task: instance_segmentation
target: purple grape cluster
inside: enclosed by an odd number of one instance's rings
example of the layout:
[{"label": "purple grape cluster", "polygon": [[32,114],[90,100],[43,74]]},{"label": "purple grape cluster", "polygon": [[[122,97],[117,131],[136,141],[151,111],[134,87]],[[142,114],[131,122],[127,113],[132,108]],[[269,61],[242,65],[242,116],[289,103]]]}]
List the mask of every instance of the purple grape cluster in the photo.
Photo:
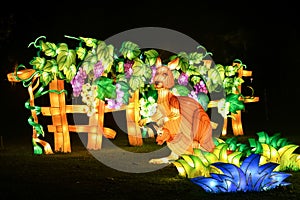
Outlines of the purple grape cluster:
[{"label": "purple grape cluster", "polygon": [[94,74],[94,80],[101,76],[104,71],[104,67],[101,61],[97,62],[94,66],[93,72]]},{"label": "purple grape cluster", "polygon": [[134,63],[134,61],[128,60],[124,63],[124,69],[126,78],[130,78],[133,72],[132,67]]},{"label": "purple grape cluster", "polygon": [[152,67],[151,65],[152,74],[151,81],[150,79],[150,84],[154,83],[153,82],[154,77],[156,73],[156,67],[154,64]]},{"label": "purple grape cluster", "polygon": [[123,103],[123,99],[124,93],[121,89],[121,85],[117,83],[116,86],[116,91],[117,95],[116,99],[110,99],[106,98],[107,103],[107,107],[111,109],[120,109],[120,107],[121,107]]},{"label": "purple grape cluster", "polygon": [[73,91],[73,95],[76,97],[78,97],[80,94],[82,90],[82,87],[84,83],[86,78],[87,78],[87,74],[86,73],[83,69],[84,68],[80,67],[77,73],[71,81],[70,83],[71,83]]},{"label": "purple grape cluster", "polygon": [[191,91],[188,95],[190,97],[196,100],[197,102],[198,100],[198,99],[197,95],[195,91]]},{"label": "purple grape cluster", "polygon": [[201,81],[199,82],[195,85],[194,84],[194,89],[197,95],[199,92],[202,92],[206,94],[208,93],[208,91],[205,84],[203,80],[199,80]]},{"label": "purple grape cluster", "polygon": [[178,83],[181,85],[187,85],[188,83],[188,79],[189,77],[186,73],[182,72],[179,77],[178,79]]}]

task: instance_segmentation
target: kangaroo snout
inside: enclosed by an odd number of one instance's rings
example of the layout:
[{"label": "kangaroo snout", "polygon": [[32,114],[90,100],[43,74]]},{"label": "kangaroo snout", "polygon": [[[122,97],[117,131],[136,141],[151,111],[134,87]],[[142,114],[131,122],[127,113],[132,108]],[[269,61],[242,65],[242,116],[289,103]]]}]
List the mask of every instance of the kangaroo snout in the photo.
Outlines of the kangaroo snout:
[{"label": "kangaroo snout", "polygon": [[155,84],[155,88],[158,89],[163,88],[163,83],[159,81],[155,81],[154,84]]},{"label": "kangaroo snout", "polygon": [[156,73],[154,77],[154,82],[155,86],[158,90],[160,88],[164,88],[168,89],[174,86],[174,79],[172,71],[166,66],[160,66],[159,68],[158,66]]},{"label": "kangaroo snout", "polygon": [[159,85],[161,82],[159,81],[155,81],[155,85]]}]

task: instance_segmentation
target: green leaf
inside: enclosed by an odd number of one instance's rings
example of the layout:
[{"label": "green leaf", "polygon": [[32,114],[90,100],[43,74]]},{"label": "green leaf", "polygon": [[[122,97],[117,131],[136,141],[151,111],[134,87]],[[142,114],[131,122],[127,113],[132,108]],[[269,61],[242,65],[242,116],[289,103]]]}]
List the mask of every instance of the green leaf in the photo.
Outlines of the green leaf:
[{"label": "green leaf", "polygon": [[63,71],[66,76],[66,82],[67,82],[69,83],[73,78],[76,74],[77,72],[76,66],[73,64],[68,68],[64,68],[64,71]]},{"label": "green leaf", "polygon": [[176,70],[172,70],[172,72],[174,79],[178,79],[180,75],[180,72]]},{"label": "green leaf", "polygon": [[258,141],[261,143],[269,144],[270,143],[270,139],[268,134],[266,132],[262,131],[257,133],[258,137]]},{"label": "green leaf", "polygon": [[113,56],[114,51],[114,47],[111,45],[106,45],[105,42],[101,41],[100,41],[97,47],[96,46],[97,61],[101,61],[104,67],[105,67],[105,71],[108,73],[109,72],[114,61]]},{"label": "green leaf", "polygon": [[86,57],[82,63],[81,67],[82,67],[84,71],[85,69],[85,71],[88,75],[90,72],[91,71],[94,69],[94,66],[97,62],[97,54],[96,56],[95,52],[91,51],[89,51]]},{"label": "green leaf", "polygon": [[226,102],[229,102],[230,104],[230,106],[229,111],[235,114],[238,113],[235,111],[242,110],[245,108],[244,105],[243,101],[241,101],[237,98],[239,98],[239,95],[237,94],[230,94],[226,96]]},{"label": "green leaf", "polygon": [[81,47],[77,47],[76,49],[76,53],[78,57],[80,60],[84,60],[85,57],[87,53],[87,50],[85,48]]},{"label": "green leaf", "polygon": [[[178,58],[179,56],[180,59],[188,61],[189,57],[187,53],[185,52],[179,52],[177,55]],[[174,58],[175,60],[176,58],[176,57]]]},{"label": "green leaf", "polygon": [[148,97],[152,97],[156,102],[158,98],[158,93],[156,89],[150,89],[152,88],[148,89],[148,91],[146,91],[146,96],[148,100]]},{"label": "green leaf", "polygon": [[116,81],[118,82],[122,81],[123,82],[128,82],[128,81],[125,74],[118,74],[116,77]]},{"label": "green leaf", "polygon": [[72,64],[76,64],[76,52],[74,50],[70,50],[68,51],[61,51],[57,56],[57,62],[59,69],[59,71],[63,71],[65,68],[69,68]]},{"label": "green leaf", "polygon": [[226,66],[225,69],[225,75],[228,76],[234,76],[236,74],[237,70],[237,68],[233,66],[229,65],[231,66]]},{"label": "green leaf", "polygon": [[38,145],[36,144],[33,145],[33,150],[35,155],[41,155],[43,152],[42,148]]},{"label": "green leaf", "polygon": [[126,42],[123,42],[121,47],[120,49],[120,53],[125,57],[123,58],[128,58],[130,60],[134,59],[134,58],[138,57],[139,53],[140,55],[141,50],[140,50],[138,45],[134,43],[129,41],[124,41]]},{"label": "green leaf", "polygon": [[223,82],[220,75],[218,70],[214,68],[210,68],[208,71],[208,74],[209,80],[210,78],[213,83],[214,84],[218,85],[222,85],[223,83]]},{"label": "green leaf", "polygon": [[39,70],[43,70],[44,67],[46,63],[46,59],[44,58],[38,57],[34,57],[34,59],[30,61],[30,63],[33,67],[33,69]]},{"label": "green leaf", "polygon": [[239,144],[241,143],[237,144],[237,151],[241,152],[246,155],[247,155],[249,151],[250,154],[250,149],[247,144]]},{"label": "green leaf", "polygon": [[232,93],[232,88],[236,87],[234,85],[234,79],[230,77],[225,77],[224,81],[223,82],[223,86],[226,91],[226,93]]},{"label": "green leaf", "polygon": [[239,86],[243,83],[244,83],[244,80],[240,77],[234,77],[234,83],[233,81],[234,85],[234,86],[238,87]]},{"label": "green leaf", "polygon": [[53,79],[54,78],[53,74],[52,74],[48,72],[42,72],[41,76],[40,77],[40,82],[41,82],[43,86],[47,86]]},{"label": "green leaf", "polygon": [[207,74],[208,72],[208,68],[206,66],[202,65],[201,64],[198,68],[198,70],[201,76],[202,75],[203,76]]},{"label": "green leaf", "polygon": [[225,71],[224,66],[220,64],[216,64],[215,67],[215,69],[217,69],[219,73],[222,80],[224,80],[225,76]]},{"label": "green leaf", "polygon": [[134,61],[134,63],[132,67],[133,71],[133,75],[136,76],[142,76],[140,77],[144,76],[147,80],[147,78],[151,78],[152,76],[152,71],[150,67],[145,64],[144,64],[142,60],[138,58],[135,58]]},{"label": "green leaf", "polygon": [[59,71],[58,72],[56,75],[57,78],[61,80],[66,80],[66,77],[63,72]]},{"label": "green leaf", "polygon": [[86,46],[91,47],[96,47],[98,42],[98,40],[92,38],[78,37],[87,44],[86,45]]},{"label": "green leaf", "polygon": [[191,81],[193,84],[194,85],[195,85],[201,81],[201,77],[199,76],[192,76]]},{"label": "green leaf", "polygon": [[59,54],[64,53],[68,53],[69,49],[68,50],[68,45],[65,43],[61,43],[57,45],[57,48],[56,53]]},{"label": "green leaf", "polygon": [[105,100],[105,98],[113,99],[116,98],[116,87],[117,86],[113,85],[113,80],[112,80],[109,78],[101,76],[94,82],[96,82],[98,86],[98,91],[97,89],[98,95],[97,97],[101,100]]},{"label": "green leaf", "polygon": [[156,62],[157,58],[159,55],[159,54],[156,50],[152,49],[151,50],[145,51],[144,53],[145,57],[146,55],[145,62],[148,66],[153,66]]},{"label": "green leaf", "polygon": [[198,68],[192,65],[190,66],[189,67],[186,71],[186,73],[188,76],[197,75],[201,75]]},{"label": "green leaf", "polygon": [[177,93],[181,96],[189,96],[187,95],[191,92],[190,91],[186,86],[176,84],[172,89],[173,91],[175,89]]},{"label": "green leaf", "polygon": [[287,138],[282,138],[278,139],[277,143],[277,147],[282,147],[290,144],[290,143]]},{"label": "green leaf", "polygon": [[188,54],[185,52],[179,52],[177,57],[179,57],[179,59],[178,68],[182,70],[184,72],[186,72],[189,67],[189,63]]},{"label": "green leaf", "polygon": [[198,101],[205,111],[207,111],[209,102],[210,100],[207,94],[203,93],[204,92],[199,92],[197,95]]},{"label": "green leaf", "polygon": [[137,76],[132,75],[130,78],[129,83],[129,85],[132,89],[133,90],[139,89],[140,87],[144,87],[144,82],[142,78],[143,77]]},{"label": "green leaf", "polygon": [[190,66],[191,65],[198,64],[202,61],[203,57],[203,53],[193,52],[194,53],[190,53],[188,56]]},{"label": "green leaf", "polygon": [[46,43],[41,40],[40,39],[40,44],[42,48],[42,51],[46,53],[44,54],[51,57],[55,57],[57,54],[56,49],[57,51],[57,47],[54,43],[46,42]]},{"label": "green leaf", "polygon": [[54,74],[58,73],[59,70],[58,69],[57,62],[53,59],[51,60],[47,60],[46,64],[43,69],[44,72],[46,72]]},{"label": "green leaf", "polygon": [[214,68],[210,68],[208,71],[208,77],[206,83],[207,88],[209,92],[211,92],[216,91],[219,87],[223,85],[223,82],[218,71]]},{"label": "green leaf", "polygon": [[251,149],[252,147],[251,151],[252,153],[257,154],[261,154],[262,152],[262,147],[261,143],[260,143],[253,138],[250,138],[248,139]]},{"label": "green leaf", "polygon": [[[230,145],[231,143],[236,144],[237,142],[237,137],[229,137],[231,138],[227,138],[225,141],[226,143]],[[232,150],[234,149],[229,149]]]}]

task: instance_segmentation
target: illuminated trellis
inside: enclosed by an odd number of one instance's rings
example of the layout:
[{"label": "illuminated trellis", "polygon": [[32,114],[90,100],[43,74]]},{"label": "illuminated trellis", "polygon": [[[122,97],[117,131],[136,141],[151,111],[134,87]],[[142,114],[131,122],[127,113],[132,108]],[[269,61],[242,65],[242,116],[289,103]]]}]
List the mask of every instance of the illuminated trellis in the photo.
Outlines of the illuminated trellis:
[{"label": "illuminated trellis", "polygon": [[[33,145],[37,154],[42,152],[37,143],[41,144],[44,148],[45,153],[52,153],[50,145],[38,137],[44,135],[43,127],[38,122],[37,116],[41,113],[45,116],[52,116],[53,125],[48,125],[48,132],[54,132],[55,151],[71,152],[69,132],[88,132],[88,143],[87,148],[94,149],[101,149],[102,135],[112,138],[116,135],[114,130],[103,127],[104,113],[122,110],[126,110],[126,116],[129,141],[132,146],[139,146],[143,144],[141,131],[137,123],[141,116],[140,110],[144,109],[139,102],[142,97],[148,101],[149,95],[155,98],[155,92],[151,91],[151,81],[155,68],[154,64],[160,56],[157,50],[141,50],[138,45],[128,41],[124,41],[120,50],[122,56],[118,57],[113,46],[97,39],[81,37],[77,38],[65,36],[80,42],[76,49],[70,49],[66,43],[60,43],[56,44],[44,41],[46,37],[42,36],[29,45],[39,49],[37,56],[30,61],[31,69],[27,68],[23,65],[19,65],[15,72],[7,74],[10,82],[22,82],[24,86],[28,88],[30,98],[25,104],[26,108],[31,110],[31,116],[28,120],[29,124],[33,126]],[[191,53],[181,52],[170,57],[170,60],[179,58],[180,62],[174,75],[178,83],[173,91],[180,95],[196,95],[193,88],[185,89],[180,81],[183,74],[189,77],[188,81],[195,88],[201,81],[205,83],[206,91],[212,92],[225,88],[233,98],[209,101],[208,94],[202,91],[197,93],[205,96],[207,100],[199,102],[208,108],[217,107],[227,123],[227,114],[234,117],[233,128],[235,135],[243,135],[241,116],[241,112],[244,108],[244,103],[258,101],[258,97],[244,97],[241,93],[242,76],[251,76],[251,71],[244,70],[245,65],[238,59],[228,66],[217,65],[214,67],[210,58],[210,54],[205,48],[200,46],[196,51]],[[76,93],[76,81],[80,80],[83,70],[88,84],[95,85],[97,92],[93,104],[81,105],[66,105],[65,98],[66,92],[63,82],[72,83],[74,95]],[[70,125],[67,120],[66,113],[86,113],[89,117],[89,125]],[[49,93],[51,106],[46,108],[35,105],[34,99]],[[118,90],[123,94],[121,101],[117,102]],[[95,69],[101,67],[101,73],[97,78]],[[229,82],[228,74],[235,77],[234,82]],[[227,124],[224,123],[222,135],[226,134]],[[49,91],[44,90],[49,84]]]}]

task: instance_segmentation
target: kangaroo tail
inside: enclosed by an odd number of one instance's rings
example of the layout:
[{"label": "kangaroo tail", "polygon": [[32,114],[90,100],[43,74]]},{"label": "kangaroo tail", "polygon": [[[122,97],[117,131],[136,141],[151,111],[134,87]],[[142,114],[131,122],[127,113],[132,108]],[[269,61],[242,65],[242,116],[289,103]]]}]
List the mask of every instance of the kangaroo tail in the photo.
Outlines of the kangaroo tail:
[{"label": "kangaroo tail", "polygon": [[203,108],[200,106],[193,114],[193,126],[192,130],[194,134],[194,141],[198,142],[200,146],[209,152],[211,152],[214,148],[215,146],[213,141],[212,132],[212,127],[210,118]]}]

